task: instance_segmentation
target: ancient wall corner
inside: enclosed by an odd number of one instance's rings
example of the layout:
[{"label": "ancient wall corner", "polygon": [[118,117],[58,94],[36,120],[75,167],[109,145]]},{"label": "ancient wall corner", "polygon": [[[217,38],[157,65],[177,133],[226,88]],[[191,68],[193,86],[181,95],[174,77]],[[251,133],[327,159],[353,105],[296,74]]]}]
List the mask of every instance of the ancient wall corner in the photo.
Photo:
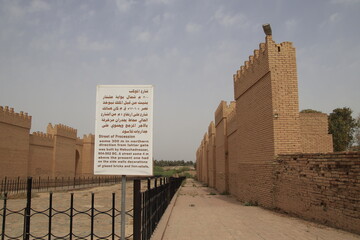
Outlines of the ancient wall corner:
[{"label": "ancient wall corner", "polygon": [[22,112],[18,113],[14,111],[14,108],[4,107],[0,106],[0,154],[1,158],[0,167],[0,175],[3,176],[13,177],[15,176],[26,177],[28,173],[29,141],[30,137],[29,136],[31,126],[31,122],[32,118],[26,113]]},{"label": "ancient wall corner", "polygon": [[76,148],[77,134],[77,130],[68,126],[61,124],[57,124],[53,126],[50,122],[47,127],[47,133],[54,136],[54,148],[52,162],[52,177],[62,176],[63,177],[75,177],[76,173],[80,168],[79,163],[80,165],[81,154]]},{"label": "ancient wall corner", "polygon": [[77,139],[77,130],[68,126],[61,124],[57,124],[53,126],[52,125],[50,122],[47,127],[47,133],[52,135],[57,136],[63,137],[75,140]]},{"label": "ancient wall corner", "polygon": [[8,106],[2,107],[4,106],[0,106],[0,121],[1,123],[5,123],[10,125],[19,127],[30,130],[31,126],[32,117],[27,114],[29,113],[23,113],[25,112],[21,111],[18,113],[14,111],[14,108],[9,108]]},{"label": "ancient wall corner", "polygon": [[216,183],[216,153],[215,155],[216,147],[215,143],[216,139],[216,136],[215,125],[213,121],[211,121],[208,127],[208,146],[207,150],[208,164],[208,175],[209,183],[208,183],[210,187],[215,187]]},{"label": "ancient wall corner", "polygon": [[332,135],[328,133],[328,115],[324,113],[308,113],[300,112],[300,129],[301,135],[302,153],[328,153],[333,152],[333,144]]},{"label": "ancient wall corner", "polygon": [[91,134],[87,134],[89,135],[83,135],[83,140],[82,138],[83,144],[82,150],[81,167],[80,165],[81,171],[76,174],[80,174],[83,176],[91,176],[93,175],[94,167],[94,155],[95,147],[94,149],[95,139],[95,135]]},{"label": "ancient wall corner", "polygon": [[272,115],[274,130],[274,145],[275,155],[285,153],[298,153],[302,151],[301,145],[299,111],[298,85],[296,61],[296,51],[291,42],[283,42],[279,44],[272,40],[271,36],[266,36],[266,47],[268,54],[269,69],[271,78],[272,104]]}]

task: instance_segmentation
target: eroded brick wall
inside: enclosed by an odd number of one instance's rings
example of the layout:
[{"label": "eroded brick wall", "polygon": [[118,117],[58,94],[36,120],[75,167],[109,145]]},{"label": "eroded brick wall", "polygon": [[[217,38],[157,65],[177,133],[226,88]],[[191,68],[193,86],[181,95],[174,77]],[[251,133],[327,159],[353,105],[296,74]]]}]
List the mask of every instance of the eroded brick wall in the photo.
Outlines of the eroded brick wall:
[{"label": "eroded brick wall", "polygon": [[323,223],[354,232],[360,233],[360,152],[343,152],[341,153],[315,154],[281,155],[275,160],[274,168],[273,185],[274,205],[278,208],[301,217]]}]

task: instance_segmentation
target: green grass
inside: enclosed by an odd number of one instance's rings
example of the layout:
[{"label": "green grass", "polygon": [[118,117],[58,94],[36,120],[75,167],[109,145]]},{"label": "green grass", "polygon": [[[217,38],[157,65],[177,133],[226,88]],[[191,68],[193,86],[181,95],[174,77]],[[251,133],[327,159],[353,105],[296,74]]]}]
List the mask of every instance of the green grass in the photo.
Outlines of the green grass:
[{"label": "green grass", "polygon": [[154,176],[161,177],[171,177],[176,175],[180,176],[184,176],[188,178],[192,178],[193,176],[189,173],[185,171],[188,171],[191,169],[188,167],[182,167],[178,169],[172,169],[166,170],[162,167],[158,166],[154,166]]},{"label": "green grass", "polygon": [[[7,199],[25,199],[27,198],[27,194],[26,192],[23,192],[19,193],[14,193],[8,194]],[[31,195],[31,199],[32,198],[40,196],[36,193],[32,193]],[[4,200],[5,198],[6,197],[2,194],[0,194],[0,200]]]},{"label": "green grass", "polygon": [[245,201],[244,206],[258,206],[258,204],[255,200],[255,202],[249,201],[250,202],[246,202]]}]

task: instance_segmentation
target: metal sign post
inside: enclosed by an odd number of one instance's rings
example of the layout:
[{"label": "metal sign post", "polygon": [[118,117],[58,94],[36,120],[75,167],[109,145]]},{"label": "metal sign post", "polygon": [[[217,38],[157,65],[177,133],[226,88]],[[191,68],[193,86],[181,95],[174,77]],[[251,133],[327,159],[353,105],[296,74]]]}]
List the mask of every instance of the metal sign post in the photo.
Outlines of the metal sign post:
[{"label": "metal sign post", "polygon": [[122,175],[121,206],[121,240],[125,240],[126,218],[126,176],[153,176],[153,170],[152,152],[153,142],[152,136],[153,128],[153,86],[149,85],[98,85],[96,96],[96,113],[95,136],[95,142],[94,147],[95,151],[94,162],[94,175]]},{"label": "metal sign post", "polygon": [[122,182],[121,199],[121,240],[125,240],[125,236],[126,216],[126,196],[126,175],[122,175]]}]

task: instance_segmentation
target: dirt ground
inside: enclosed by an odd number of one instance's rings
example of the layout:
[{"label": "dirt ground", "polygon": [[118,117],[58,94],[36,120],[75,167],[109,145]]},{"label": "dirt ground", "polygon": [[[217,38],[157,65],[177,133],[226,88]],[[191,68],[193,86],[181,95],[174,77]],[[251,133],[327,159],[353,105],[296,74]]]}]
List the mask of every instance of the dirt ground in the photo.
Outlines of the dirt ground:
[{"label": "dirt ground", "polygon": [[212,188],[204,186],[203,184],[192,179],[187,179],[185,183],[178,193],[178,197],[173,200],[164,216],[161,220],[155,233],[151,240],[191,240],[195,239],[218,240],[218,239],[225,240],[360,240],[360,235],[354,234],[297,218],[292,217],[288,215],[275,212],[255,206],[245,206],[244,203],[237,201],[233,196],[221,194]]},{"label": "dirt ground", "polygon": [[[53,207],[56,211],[52,211],[51,230],[53,235],[58,236],[66,236],[70,231],[70,217],[66,214],[70,214],[70,201],[71,193],[74,193],[74,202],[73,223],[73,233],[77,236],[83,237],[89,235],[91,230],[91,196],[94,192],[94,203],[96,211],[94,213],[94,233],[99,237],[103,237],[112,233],[112,220],[111,216],[112,200],[112,193],[115,193],[115,208],[120,211],[121,207],[121,183],[116,185],[97,187],[77,190],[58,192],[53,192]],[[33,236],[40,237],[45,236],[49,231],[49,193],[35,193],[32,199],[31,208],[38,212],[42,210],[44,214],[36,214],[31,217],[30,231]],[[16,213],[6,216],[5,233],[11,237],[17,237],[22,234],[24,221],[24,217]],[[23,215],[26,204],[26,199],[9,199],[7,202],[7,209],[14,211],[20,211]],[[133,200],[133,181],[128,181],[126,185],[126,209],[132,216]],[[126,220],[126,226],[125,235],[128,236],[132,235],[133,229],[133,218],[127,215]],[[119,213],[115,220],[115,233],[120,236],[120,221],[121,217]],[[146,190],[146,181],[142,181],[142,189]],[[0,202],[0,208],[3,208],[3,199]],[[98,210],[102,212],[108,211],[104,214],[99,214]],[[0,218],[0,227],[4,221]]]}]

